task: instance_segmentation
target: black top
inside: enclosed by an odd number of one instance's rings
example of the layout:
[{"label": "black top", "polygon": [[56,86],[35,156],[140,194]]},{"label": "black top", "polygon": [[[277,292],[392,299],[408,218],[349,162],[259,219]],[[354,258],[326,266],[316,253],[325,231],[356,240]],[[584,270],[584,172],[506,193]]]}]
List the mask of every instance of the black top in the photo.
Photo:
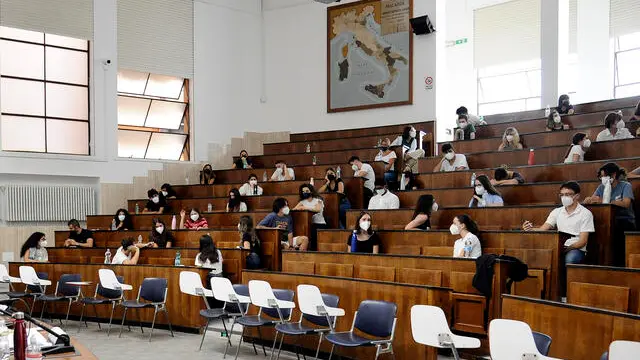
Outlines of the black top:
[{"label": "black top", "polygon": [[572,109],[574,109],[573,105],[564,106],[564,105],[560,107],[557,107],[556,109],[559,114],[565,115],[569,113],[568,112]]},{"label": "black top", "polygon": [[243,233],[242,238],[243,244],[244,246],[244,242],[249,242],[250,244],[250,251],[251,253],[255,253],[260,256],[260,245],[259,241],[253,241],[253,239],[250,233]]},{"label": "black top", "polygon": [[[356,244],[356,249],[351,248],[351,252],[364,253],[373,253],[373,247],[376,245],[380,246],[380,240],[378,234],[374,232],[368,240],[364,241],[358,240]],[[352,233],[347,239],[347,245],[351,246]]]},{"label": "black top", "polygon": [[343,183],[344,193],[345,194],[340,194],[340,200],[341,200],[346,197],[346,186],[341,178],[337,178],[335,181],[335,185],[332,189],[330,181],[327,185],[326,190],[327,193],[337,193],[339,188],[339,183]]},{"label": "black top", "polygon": [[162,195],[158,198],[160,199],[158,203],[157,204],[150,200],[148,200],[145,206],[147,210],[156,212],[160,210],[160,208],[165,208],[164,211],[165,213],[167,209],[167,205],[166,200]]},{"label": "black top", "polygon": [[[132,220],[130,216],[125,217],[124,221],[121,222],[116,216],[115,220],[118,231],[134,230]],[[122,227],[118,227],[122,222],[123,224],[123,226]]]},{"label": "black top", "polygon": [[429,230],[431,227],[430,220],[430,216],[425,222],[417,227],[418,229],[425,230]]},{"label": "black top", "polygon": [[156,231],[151,231],[150,236],[150,241],[154,242],[160,248],[166,248],[168,242],[171,242],[173,246],[175,243],[175,239],[171,232],[165,229],[162,234],[160,234]]},{"label": "black top", "polygon": [[518,181],[518,184],[522,184],[525,183],[525,180],[520,173],[513,171],[513,175],[512,175],[511,179],[514,179]]},{"label": "black top", "polygon": [[[236,167],[236,169],[244,169],[244,162],[243,164],[242,158],[238,158],[238,159],[234,161],[234,163]],[[252,162],[250,158],[246,158],[247,167],[248,166],[252,166]]]},{"label": "black top", "polygon": [[69,235],[69,239],[75,240],[76,242],[86,244],[88,239],[93,237],[93,233],[90,231],[86,229],[82,229],[80,233],[74,232],[76,231],[71,231]]}]

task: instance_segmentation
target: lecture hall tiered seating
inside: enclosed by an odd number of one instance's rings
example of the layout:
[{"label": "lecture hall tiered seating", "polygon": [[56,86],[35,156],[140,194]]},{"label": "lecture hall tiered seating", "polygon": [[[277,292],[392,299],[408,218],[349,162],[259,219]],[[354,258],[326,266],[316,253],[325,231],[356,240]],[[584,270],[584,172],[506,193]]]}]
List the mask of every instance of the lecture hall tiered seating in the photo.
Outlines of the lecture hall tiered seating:
[{"label": "lecture hall tiered seating", "polygon": [[[437,359],[437,348],[417,344],[412,331],[411,310],[414,305],[430,305],[442,309],[452,333],[481,340],[478,349],[465,350],[470,354],[485,355],[489,354],[489,325],[494,318],[524,321],[535,331],[549,335],[552,340],[549,356],[566,359],[596,359],[615,340],[640,341],[640,242],[640,233],[626,233],[626,268],[613,267],[613,224],[615,205],[588,205],[595,218],[595,232],[589,238],[587,264],[569,266],[563,276],[563,236],[556,232],[525,232],[520,229],[524,220],[542,225],[550,211],[559,206],[558,190],[562,181],[577,180],[581,185],[583,199],[598,187],[597,169],[611,160],[630,170],[640,165],[640,148],[636,139],[593,143],[584,163],[562,164],[573,134],[580,131],[595,139],[607,112],[620,109],[628,120],[638,97],[575,105],[576,114],[563,118],[571,129],[547,133],[544,110],[487,116],[488,125],[477,127],[477,140],[453,142],[456,152],[466,154],[471,170],[448,173],[432,173],[441,144],[434,139],[435,122],[427,121],[411,124],[427,133],[422,142],[428,157],[419,161],[420,173],[416,178],[421,190],[398,192],[401,209],[372,211],[372,224],[382,240],[380,255],[346,253],[346,241],[363,206],[362,179],[355,178],[347,161],[353,154],[372,164],[380,181],[384,166],[373,162],[379,138],[399,136],[405,124],[359,129],[292,134],[289,143],[265,144],[264,155],[252,157],[255,170],[217,170],[216,185],[175,185],[178,198],[170,202],[174,209],[213,206],[213,212],[204,213],[211,229],[198,231],[176,230],[173,249],[143,249],[137,266],[104,265],[104,250],[114,252],[123,236],[147,237],[153,215],[133,215],[135,231],[115,232],[109,230],[113,215],[88,216],[87,227],[93,230],[96,242],[93,249],[63,249],[67,231],[56,232],[55,248],[49,250],[50,263],[32,265],[37,271],[47,273],[49,279],[56,280],[63,274],[80,274],[83,280],[98,283],[98,269],[111,269],[134,289],[124,295],[131,300],[145,278],[160,277],[168,279],[167,309],[173,326],[182,331],[199,331],[206,321],[198,313],[205,306],[201,298],[182,293],[179,284],[181,271],[197,272],[204,282],[208,270],[192,266],[201,234],[210,234],[223,254],[225,276],[235,284],[263,279],[274,289],[294,290],[301,284],[317,286],[322,292],[337,295],[344,314],[338,319],[335,331],[348,331],[361,301],[372,300],[392,302],[397,306],[393,351],[398,359]],[[245,250],[238,249],[237,225],[240,214],[222,212],[229,189],[240,186],[251,173],[272,175],[274,161],[281,159],[295,169],[296,181],[261,184],[265,195],[247,199],[248,213],[256,223],[266,216],[275,197],[285,197],[292,207],[298,202],[297,188],[311,179],[323,179],[326,167],[341,167],[352,209],[347,214],[347,230],[338,229],[338,196],[324,194],[325,212],[330,229],[318,231],[314,252],[287,251],[280,248],[281,230],[258,230],[263,252],[263,270],[245,270]],[[447,231],[455,215],[467,213],[479,224],[483,253],[505,254],[518,258],[528,265],[528,278],[509,286],[509,262],[496,261],[490,292],[481,294],[472,284],[477,265],[473,259],[451,257],[455,237]],[[503,164],[524,175],[527,184],[500,187],[506,206],[501,208],[466,208],[472,193],[471,173],[492,175],[495,168]],[[410,221],[416,201],[421,194],[433,194],[441,207],[431,218],[432,231],[403,231],[404,226]],[[524,150],[497,153],[504,130],[512,125],[519,130]],[[283,343],[300,346],[306,354],[315,354],[318,336],[287,336]],[[292,211],[296,235],[309,235],[312,230],[310,212]],[[374,358],[376,348],[336,348],[335,353],[357,359]],[[129,322],[150,324],[153,312],[138,311],[127,315]],[[109,320],[110,308],[99,307],[87,315],[102,322]],[[272,328],[262,328],[261,335],[269,347],[275,336]],[[143,206],[144,199],[129,199],[128,210]],[[258,332],[247,326],[244,340],[258,337]],[[173,266],[176,251],[181,251],[183,267]],[[567,303],[560,302],[562,282],[566,281]],[[21,263],[10,263],[9,273],[16,277]],[[58,303],[51,312],[66,315],[66,307]],[[328,354],[332,346],[324,340],[319,351]],[[528,165],[530,148],[535,149],[535,164]],[[640,185],[632,180],[634,196],[640,196]],[[301,310],[296,306],[291,317],[297,321]],[[71,316],[79,316],[81,308],[73,306]],[[633,134],[639,123],[627,122]],[[158,317],[159,327],[167,324],[166,318]],[[166,224],[171,224],[171,215],[163,215]],[[240,352],[254,355],[249,346]],[[117,311],[114,323],[122,316]]]}]

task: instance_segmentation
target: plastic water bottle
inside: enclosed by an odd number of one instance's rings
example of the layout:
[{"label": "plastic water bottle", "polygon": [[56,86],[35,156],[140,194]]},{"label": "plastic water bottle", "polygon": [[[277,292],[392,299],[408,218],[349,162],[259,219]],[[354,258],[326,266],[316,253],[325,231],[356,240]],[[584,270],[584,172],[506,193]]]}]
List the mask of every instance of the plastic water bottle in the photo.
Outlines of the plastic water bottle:
[{"label": "plastic water bottle", "polygon": [[265,170],[263,173],[263,182],[267,182],[268,180],[267,172]]},{"label": "plastic water bottle", "polygon": [[531,148],[529,154],[528,161],[528,165],[530,166],[535,164],[535,155],[534,150],[535,149]]},{"label": "plastic water bottle", "polygon": [[207,208],[207,212],[212,212],[213,208],[211,203],[208,203]]},{"label": "plastic water bottle", "polygon": [[609,204],[611,200],[611,193],[612,189],[611,184],[612,183],[608,182],[604,185],[603,198],[602,203],[605,204]]},{"label": "plastic water bottle", "polygon": [[177,251],[175,256],[174,265],[175,266],[181,266],[181,255],[180,251]]},{"label": "plastic water bottle", "polygon": [[352,236],[351,239],[351,253],[356,252],[357,242],[357,230],[353,230]]},{"label": "plastic water bottle", "polygon": [[339,180],[341,177],[341,168],[339,165],[336,170],[336,176]]},{"label": "plastic water bottle", "polygon": [[377,148],[380,148],[381,147],[382,139],[380,138],[378,138],[377,144]]},{"label": "plastic water bottle", "polygon": [[143,238],[142,235],[139,235],[137,240],[139,245],[140,244],[143,242]]},{"label": "plastic water bottle", "polygon": [[406,187],[405,182],[406,178],[404,173],[402,173],[400,183],[400,190],[403,191],[407,188]]},{"label": "plastic water bottle", "polygon": [[111,262],[111,254],[110,249],[107,248],[106,252],[105,253],[105,258],[104,263],[106,264],[110,264]]},{"label": "plastic water bottle", "polygon": [[547,105],[545,109],[545,117],[549,117],[550,113],[551,115],[551,110],[549,105]]},{"label": "plastic water bottle", "polygon": [[114,220],[113,218],[111,225],[111,230],[114,231],[117,229],[116,222],[115,218]]},{"label": "plastic water bottle", "polygon": [[475,186],[475,182],[477,177],[475,171],[473,174],[472,172],[471,179],[471,187],[474,187]]},{"label": "plastic water bottle", "polygon": [[135,214],[139,214],[140,208],[138,203],[136,203],[135,206]]},{"label": "plastic water bottle", "polygon": [[314,179],[312,176],[310,179],[310,185],[313,186],[314,186]]},{"label": "plastic water bottle", "polygon": [[464,256],[465,258],[469,258],[471,255],[472,245],[471,247],[471,242],[472,241],[468,240],[466,242],[465,240],[464,252]]},{"label": "plastic water bottle", "polygon": [[173,215],[172,218],[171,225],[171,229],[174,230],[176,229],[177,225],[177,220],[175,215]]},{"label": "plastic water bottle", "polygon": [[309,143],[308,145],[307,143],[306,148],[306,152],[309,153],[310,153],[311,148]]},{"label": "plastic water bottle", "polygon": [[316,155],[313,155],[312,162],[313,165],[315,166],[317,162],[317,160]]},{"label": "plastic water bottle", "polygon": [[258,185],[255,185],[253,188],[253,195],[258,195]]}]

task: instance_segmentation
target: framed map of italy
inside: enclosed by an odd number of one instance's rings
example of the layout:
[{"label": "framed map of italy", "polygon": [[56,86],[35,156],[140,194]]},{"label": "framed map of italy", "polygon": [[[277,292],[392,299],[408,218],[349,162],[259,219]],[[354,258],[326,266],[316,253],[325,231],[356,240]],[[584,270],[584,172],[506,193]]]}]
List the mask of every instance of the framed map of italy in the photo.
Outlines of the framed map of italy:
[{"label": "framed map of italy", "polygon": [[409,21],[413,14],[413,0],[364,0],[330,7],[327,10],[327,109],[328,113],[412,104],[413,88],[413,73],[412,66],[413,48],[413,38]]}]

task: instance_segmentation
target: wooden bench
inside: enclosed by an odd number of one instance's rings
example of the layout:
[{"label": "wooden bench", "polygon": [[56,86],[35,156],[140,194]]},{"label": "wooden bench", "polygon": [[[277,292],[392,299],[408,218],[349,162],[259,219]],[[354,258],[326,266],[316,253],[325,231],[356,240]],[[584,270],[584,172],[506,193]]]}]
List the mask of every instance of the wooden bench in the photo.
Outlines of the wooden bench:
[{"label": "wooden bench", "polygon": [[414,126],[417,130],[421,130],[431,134],[435,133],[435,121],[426,121],[422,122],[418,122],[380,126],[373,127],[352,129],[332,130],[314,132],[296,133],[290,135],[290,142],[305,142],[319,140],[324,140],[340,138],[350,138],[370,135],[393,134],[391,133],[401,134],[406,126]]},{"label": "wooden bench", "polygon": [[[172,246],[178,248],[199,249],[199,240],[202,235],[210,235],[218,248],[236,248],[239,244],[239,236],[237,230],[174,230],[172,232],[176,241]],[[261,243],[261,256],[262,266],[267,269],[277,271],[281,269],[281,248],[280,241],[286,235],[283,230],[271,229],[258,229],[256,231]],[[149,238],[149,231],[120,231],[98,230],[93,232],[95,250],[101,252],[100,256],[104,259],[104,252],[106,248],[110,248],[113,254],[116,249],[121,246],[121,240],[126,237],[132,237],[137,240],[139,236],[143,236],[143,242],[147,242]],[[55,231],[55,247],[62,247],[65,241],[68,237],[69,232],[65,231]]]},{"label": "wooden bench", "polygon": [[[362,300],[379,300],[392,302],[397,305],[397,322],[393,346],[396,359],[424,359],[437,360],[437,352],[435,348],[416,345],[411,334],[410,311],[411,307],[416,304],[432,305],[443,308],[448,317],[450,289],[423,285],[414,285],[336,277],[254,271],[244,270],[243,275],[243,283],[247,283],[252,280],[268,281],[274,289],[287,289],[295,291],[298,285],[305,284],[317,286],[324,293],[334,294],[340,297],[338,307],[345,309],[345,316],[337,318],[336,331],[348,331],[351,326],[354,314]],[[353,359],[373,359],[375,355],[375,348],[371,347],[349,348],[335,347],[334,359],[338,355]],[[317,336],[309,337],[285,337],[284,341],[289,344],[302,346],[307,349],[315,351],[317,344]],[[275,335],[273,329],[267,327],[262,329],[262,337],[270,343]],[[322,341],[322,351],[328,353],[332,346],[326,341]],[[299,319],[299,309],[296,305],[292,319]],[[258,335],[255,329],[247,329],[253,337]]]},{"label": "wooden bench", "polygon": [[627,312],[635,314],[640,314],[640,270],[636,269],[626,268],[585,265],[567,265],[567,282],[568,290],[567,301],[574,304],[602,308],[615,311]]},{"label": "wooden bench", "polygon": [[[563,264],[562,251],[563,241],[557,232],[488,231],[483,231],[480,236],[483,253],[507,254],[518,258],[529,265],[529,279],[515,284],[514,294],[539,298],[558,299],[559,269]],[[387,254],[402,255],[453,256],[453,243],[457,237],[452,235],[447,231],[435,230],[426,232],[420,231],[384,230],[377,232],[381,240],[380,253]],[[331,252],[347,252],[347,240],[352,232],[348,230],[319,230],[318,235],[318,251]]]},{"label": "wooden bench", "polygon": [[[547,206],[533,205],[531,206],[509,206],[494,208],[444,208],[432,214],[431,224],[433,229],[447,229],[452,223],[454,217],[461,214],[468,214],[479,226],[481,230],[519,230],[526,219],[538,226],[543,224],[551,211],[560,205]],[[587,207],[594,215],[595,232],[591,236],[588,245],[588,259],[590,263],[607,265],[612,263],[613,256],[611,241],[611,235],[613,231],[614,205],[588,205]],[[368,212],[372,215],[372,228],[379,230],[396,230],[403,229],[413,218],[413,209],[400,209],[398,210],[373,210]],[[348,210],[347,215],[347,226],[352,229],[361,210]]]},{"label": "wooden bench", "polygon": [[640,232],[625,232],[625,251],[626,267],[633,268],[640,268]]},{"label": "wooden bench", "polygon": [[502,318],[526,322],[532,330],[549,335],[553,340],[550,350],[549,356],[562,359],[598,359],[603,352],[607,351],[611,342],[615,340],[623,340],[640,341],[640,316],[582,306],[509,295],[503,295],[502,306]]}]

